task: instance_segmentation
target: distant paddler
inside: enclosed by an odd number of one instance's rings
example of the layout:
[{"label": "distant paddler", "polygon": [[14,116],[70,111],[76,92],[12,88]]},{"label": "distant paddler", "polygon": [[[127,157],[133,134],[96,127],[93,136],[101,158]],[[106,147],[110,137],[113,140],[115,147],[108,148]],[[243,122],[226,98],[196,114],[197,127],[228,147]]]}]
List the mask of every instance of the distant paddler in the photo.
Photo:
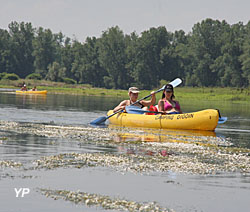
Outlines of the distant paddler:
[{"label": "distant paddler", "polygon": [[35,85],[31,90],[32,91],[37,91],[37,89]]},{"label": "distant paddler", "polygon": [[25,82],[21,88],[21,91],[27,91],[28,90],[26,85]]}]

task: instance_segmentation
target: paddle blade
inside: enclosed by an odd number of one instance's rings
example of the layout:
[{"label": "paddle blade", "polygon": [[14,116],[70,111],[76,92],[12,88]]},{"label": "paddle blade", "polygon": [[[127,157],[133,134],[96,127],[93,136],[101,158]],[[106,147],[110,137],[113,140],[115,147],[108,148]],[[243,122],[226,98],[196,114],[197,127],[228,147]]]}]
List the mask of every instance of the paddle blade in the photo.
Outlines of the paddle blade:
[{"label": "paddle blade", "polygon": [[95,125],[104,124],[107,118],[108,117],[100,117],[95,120],[91,122],[90,123],[90,124]]},{"label": "paddle blade", "polygon": [[218,124],[222,124],[226,122],[227,121],[227,117],[220,117],[218,121]]},{"label": "paddle blade", "polygon": [[176,87],[182,83],[182,80],[180,78],[176,78],[176,79],[169,83],[170,84],[174,87]]}]

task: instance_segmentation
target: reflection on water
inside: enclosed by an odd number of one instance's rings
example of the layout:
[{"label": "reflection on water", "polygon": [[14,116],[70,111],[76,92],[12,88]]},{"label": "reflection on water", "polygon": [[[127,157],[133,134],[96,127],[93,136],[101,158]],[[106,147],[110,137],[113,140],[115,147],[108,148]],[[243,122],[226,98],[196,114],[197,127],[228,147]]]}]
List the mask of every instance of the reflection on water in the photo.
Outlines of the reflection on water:
[{"label": "reflection on water", "polygon": [[200,101],[194,100],[190,101],[180,102],[181,104],[184,112],[192,112],[196,111],[210,108],[219,109],[221,113],[222,116],[226,116],[231,118],[232,120],[235,118],[240,117],[248,119],[250,118],[250,105],[248,102],[242,103],[235,103],[231,101],[230,102],[218,101],[208,101],[202,100],[204,101],[198,100]]},{"label": "reflection on water", "polygon": [[16,100],[15,103],[17,106],[17,108],[22,108],[26,105],[30,105],[32,109],[32,106],[42,105],[46,105],[47,101],[46,103],[47,95],[41,95],[43,94],[37,95],[32,95],[16,94],[15,99]]},{"label": "reflection on water", "polygon": [[[140,128],[142,129],[136,130],[137,134],[135,133],[117,133],[116,135],[118,140],[123,141],[130,141],[135,140],[133,141],[148,142],[167,142],[171,139],[171,135],[175,142],[177,138],[181,140],[182,138],[182,142],[190,137],[195,138],[193,137],[200,136],[209,136],[216,137],[216,133],[213,131],[190,130],[178,130],[170,129],[172,130],[164,129],[150,129],[144,128],[146,129]],[[111,129],[118,129],[121,127],[114,125],[107,126]],[[137,128],[131,128],[131,130],[135,130]]]},{"label": "reflection on water", "polygon": [[[40,188],[56,190],[78,191],[97,194],[100,196],[107,195],[113,199],[117,197],[136,202],[151,202],[155,201],[164,208],[172,208],[177,211],[246,211],[250,208],[248,202],[250,191],[250,173],[233,172],[227,171],[209,175],[193,174],[182,174],[176,171],[158,171],[171,162],[175,164],[179,170],[196,167],[195,171],[203,166],[214,167],[227,162],[244,170],[244,164],[237,164],[237,159],[241,162],[248,158],[245,154],[243,159],[237,154],[231,154],[228,160],[225,153],[216,154],[216,147],[220,148],[224,151],[233,147],[244,147],[246,151],[250,149],[250,114],[249,105],[219,102],[180,102],[185,113],[208,108],[219,108],[222,116],[228,116],[228,121],[224,125],[219,125],[215,132],[204,131],[189,131],[125,128],[114,126],[107,126],[107,128],[93,128],[89,125],[90,121],[105,115],[108,110],[118,104],[121,99],[113,98],[60,95],[42,95],[26,96],[0,92],[0,119],[1,123],[0,136],[0,161],[6,161],[19,162],[23,164],[22,168],[0,166],[0,187],[1,211],[70,211],[109,211],[102,208],[93,208],[89,207],[43,197],[36,189]],[[54,158],[50,163],[56,162],[58,169],[34,169],[34,161],[41,160],[45,156]],[[16,198],[14,188],[21,188],[26,187],[31,189],[31,194],[21,199]],[[122,166],[132,158],[135,160],[121,172],[117,172],[110,166],[100,165],[112,162],[118,167]],[[156,169],[153,173],[140,174],[128,172],[132,168],[137,169]],[[80,167],[74,159],[78,157],[80,163],[91,159],[91,166]],[[183,147],[189,146],[185,153],[169,148],[173,145],[176,149],[179,144]],[[154,161],[160,160],[162,164],[158,163],[154,167],[150,167],[145,160]],[[204,154],[203,150],[215,147],[211,152]],[[198,168],[194,162],[199,159],[202,166]],[[198,154],[191,148],[197,148],[202,154]],[[64,162],[72,166],[63,166]],[[178,157],[184,160],[176,161]],[[95,160],[99,156],[99,161]]]},{"label": "reflection on water", "polygon": [[17,94],[17,96],[15,92],[0,92],[0,103],[2,107],[14,107],[26,109],[30,109],[31,108],[39,110],[62,110],[69,111],[67,110],[74,111],[102,111],[102,112],[106,111],[110,108],[113,108],[120,100],[116,98],[102,97],[87,96],[69,95],[58,95],[54,94],[40,95],[25,95]]}]

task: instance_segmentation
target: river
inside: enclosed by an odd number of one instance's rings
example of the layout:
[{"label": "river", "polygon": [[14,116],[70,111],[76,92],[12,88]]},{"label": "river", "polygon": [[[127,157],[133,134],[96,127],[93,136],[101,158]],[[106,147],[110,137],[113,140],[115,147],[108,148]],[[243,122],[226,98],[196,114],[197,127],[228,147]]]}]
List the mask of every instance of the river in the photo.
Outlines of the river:
[{"label": "river", "polygon": [[186,131],[120,128],[108,126],[104,127],[95,127],[88,125],[92,120],[105,115],[107,111],[117,105],[122,99],[103,97],[92,97],[72,95],[18,95],[14,92],[2,90],[0,96],[0,211],[6,212],[15,211],[42,211],[118,211],[129,210],[162,211],[249,211],[250,181],[249,165],[250,149],[250,105],[219,101],[180,101],[183,112],[190,112],[210,108],[220,109],[221,115],[228,117],[228,121],[218,126],[214,132],[200,132]]}]

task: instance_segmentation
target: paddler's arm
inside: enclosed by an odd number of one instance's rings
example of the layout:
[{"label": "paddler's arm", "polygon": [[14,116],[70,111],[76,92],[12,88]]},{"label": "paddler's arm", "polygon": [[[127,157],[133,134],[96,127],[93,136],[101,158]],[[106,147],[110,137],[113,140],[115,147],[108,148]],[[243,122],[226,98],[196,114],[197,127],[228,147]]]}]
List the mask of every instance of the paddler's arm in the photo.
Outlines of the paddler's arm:
[{"label": "paddler's arm", "polygon": [[114,108],[113,112],[116,112],[120,110],[124,110],[127,105],[127,101],[129,100],[125,100],[121,102],[118,106]]},{"label": "paddler's arm", "polygon": [[161,98],[158,103],[158,111],[163,113],[166,114],[166,111],[164,109],[164,102]]},{"label": "paddler's arm", "polygon": [[151,100],[148,101],[142,100],[141,103],[143,106],[149,106],[154,105],[156,101],[155,92],[153,91],[152,90],[151,95],[152,95]]}]

